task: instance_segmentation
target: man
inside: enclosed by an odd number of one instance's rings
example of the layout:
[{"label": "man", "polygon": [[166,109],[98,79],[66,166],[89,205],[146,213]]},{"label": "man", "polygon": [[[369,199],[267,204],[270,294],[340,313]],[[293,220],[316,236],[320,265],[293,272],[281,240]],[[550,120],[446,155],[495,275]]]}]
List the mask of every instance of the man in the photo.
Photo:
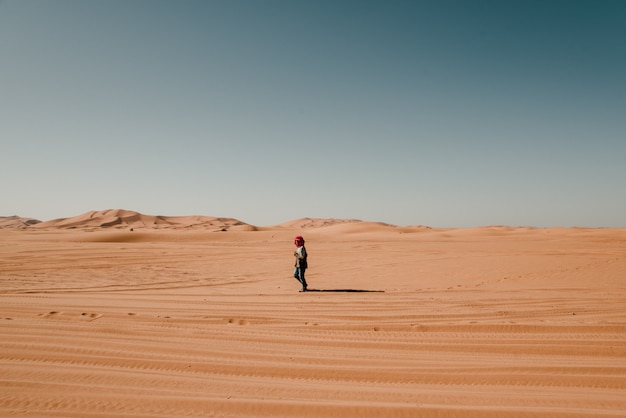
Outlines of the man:
[{"label": "man", "polygon": [[305,279],[305,273],[307,266],[307,254],[306,249],[304,245],[304,238],[301,236],[296,236],[294,242],[294,243],[297,248],[295,252],[294,251],[295,263],[294,277],[301,283],[302,287],[301,292],[307,292],[307,283]]}]

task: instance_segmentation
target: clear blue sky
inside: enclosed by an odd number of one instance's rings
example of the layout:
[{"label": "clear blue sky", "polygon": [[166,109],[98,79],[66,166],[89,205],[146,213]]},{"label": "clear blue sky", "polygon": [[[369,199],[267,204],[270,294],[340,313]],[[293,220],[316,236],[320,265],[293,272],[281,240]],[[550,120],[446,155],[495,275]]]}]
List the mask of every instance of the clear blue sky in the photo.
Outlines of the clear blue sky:
[{"label": "clear blue sky", "polygon": [[219,1],[91,0],[0,0],[0,216],[17,215],[45,220],[78,215],[89,210],[123,208],[154,215],[199,215],[232,217],[257,225],[271,225],[301,217],[355,218],[404,225],[422,224],[438,227],[468,227],[494,224],[544,226],[626,227],[626,0],[367,1],[227,0]]}]

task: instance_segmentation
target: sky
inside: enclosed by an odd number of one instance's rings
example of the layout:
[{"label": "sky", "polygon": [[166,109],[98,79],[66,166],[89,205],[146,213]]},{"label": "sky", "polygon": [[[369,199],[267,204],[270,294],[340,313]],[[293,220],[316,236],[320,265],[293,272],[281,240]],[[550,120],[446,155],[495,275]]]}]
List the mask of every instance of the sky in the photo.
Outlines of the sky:
[{"label": "sky", "polygon": [[626,2],[619,0],[370,1],[240,0],[0,0],[0,216],[16,215],[44,220],[75,216],[91,210],[126,209],[153,215],[198,215],[230,217],[263,227],[303,217],[360,219],[402,225],[428,225],[434,227],[469,227],[491,225],[532,226],[626,227]]}]

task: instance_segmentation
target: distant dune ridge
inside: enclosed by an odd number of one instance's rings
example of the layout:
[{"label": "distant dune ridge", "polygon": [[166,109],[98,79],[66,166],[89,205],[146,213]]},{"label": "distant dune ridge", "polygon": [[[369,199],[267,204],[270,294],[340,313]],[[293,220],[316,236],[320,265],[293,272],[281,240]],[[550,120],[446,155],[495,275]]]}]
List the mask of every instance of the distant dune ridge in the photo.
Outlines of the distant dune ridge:
[{"label": "distant dune ridge", "polygon": [[161,230],[184,231],[188,230],[207,231],[230,231],[291,230],[322,230],[329,233],[355,234],[385,232],[400,233],[411,233],[432,231],[460,234],[475,234],[497,236],[527,231],[563,229],[594,229],[592,228],[539,228],[524,226],[491,225],[471,228],[434,228],[422,225],[400,226],[382,222],[365,221],[357,219],[325,218],[313,218],[307,217],[295,219],[271,226],[256,226],[234,218],[195,215],[191,216],[175,216],[147,215],[131,210],[115,209],[90,211],[74,217],[62,218],[45,221],[17,216],[0,217],[0,229],[35,230],[83,230],[87,231],[106,230]]},{"label": "distant dune ridge", "polygon": [[56,219],[44,222],[33,224],[32,227],[38,229],[95,229],[104,228],[127,229],[178,229],[182,230],[193,229],[227,230],[231,229],[248,230],[254,227],[236,219],[230,218],[203,216],[157,216],[144,214],[134,211],[119,209],[110,209],[99,211],[90,211],[74,217]]},{"label": "distant dune ridge", "polygon": [[10,216],[6,217],[0,217],[0,229],[25,229],[31,226],[37,224],[42,222],[36,219],[28,218],[24,218],[17,216]]},{"label": "distant dune ridge", "polygon": [[[111,229],[156,229],[179,230],[207,230],[226,231],[230,230],[249,231],[255,231],[261,228],[233,218],[205,216],[159,216],[143,214],[132,210],[116,209],[90,211],[80,215],[72,217],[55,219],[43,222],[39,220],[15,216],[0,218],[0,228],[9,229],[62,229],[93,230],[106,228]],[[397,230],[401,232],[412,232],[431,228],[422,226],[400,227],[390,224],[379,222],[368,222],[356,219],[318,218],[305,217],[289,221],[270,227],[262,228],[293,229],[301,229],[336,228],[340,232],[372,232],[382,230]]]},{"label": "distant dune ridge", "polygon": [[356,219],[346,219],[324,218],[307,218],[301,218],[285,222],[278,225],[278,226],[288,228],[317,228],[335,225],[337,224],[356,223],[363,222]]}]

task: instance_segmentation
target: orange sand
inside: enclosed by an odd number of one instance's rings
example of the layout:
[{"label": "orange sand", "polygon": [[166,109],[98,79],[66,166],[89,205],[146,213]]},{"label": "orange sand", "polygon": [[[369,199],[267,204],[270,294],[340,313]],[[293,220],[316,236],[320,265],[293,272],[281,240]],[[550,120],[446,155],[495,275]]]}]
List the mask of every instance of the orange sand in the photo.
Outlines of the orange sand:
[{"label": "orange sand", "polygon": [[[543,229],[492,227],[448,230],[329,220],[303,220],[261,229],[231,219],[190,217],[160,219],[125,211],[43,223],[20,229],[0,229],[0,417],[403,417],[626,416],[626,229]],[[295,234],[304,235],[310,257],[307,277],[313,292],[301,293],[292,273]],[[113,222],[111,229],[97,224]]]}]

